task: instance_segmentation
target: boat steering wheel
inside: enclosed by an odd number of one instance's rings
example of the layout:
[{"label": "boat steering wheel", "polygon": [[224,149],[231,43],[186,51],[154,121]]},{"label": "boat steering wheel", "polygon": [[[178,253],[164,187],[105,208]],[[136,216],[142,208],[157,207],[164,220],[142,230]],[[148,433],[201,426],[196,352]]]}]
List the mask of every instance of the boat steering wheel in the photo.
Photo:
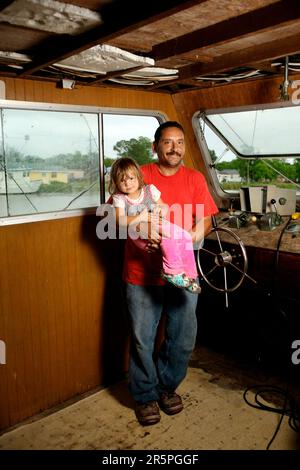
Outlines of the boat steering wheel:
[{"label": "boat steering wheel", "polygon": [[[256,283],[256,281],[247,274],[248,266],[248,260],[245,247],[239,236],[234,232],[227,228],[217,226],[215,216],[212,217],[213,228],[210,233],[209,239],[205,239],[203,244],[199,249],[197,255],[197,263],[199,272],[204,281],[211,287],[216,290],[225,294],[226,304],[228,308],[228,293],[234,291],[240,287],[245,277]],[[229,236],[228,246],[224,250],[220,236],[222,233],[227,235],[227,240]],[[223,286],[218,285],[220,276],[223,271]],[[211,248],[211,240],[216,240],[216,247]]]}]

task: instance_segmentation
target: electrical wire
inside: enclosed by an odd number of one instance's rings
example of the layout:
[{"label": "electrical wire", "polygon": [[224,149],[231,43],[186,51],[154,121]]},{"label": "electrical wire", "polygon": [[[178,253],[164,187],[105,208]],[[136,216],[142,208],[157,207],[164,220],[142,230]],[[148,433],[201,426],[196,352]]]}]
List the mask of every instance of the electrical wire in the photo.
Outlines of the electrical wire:
[{"label": "electrical wire", "polygon": [[285,224],[280,233],[277,244],[276,249],[275,268],[275,280],[277,283],[279,276],[279,258],[281,241],[287,227],[291,221],[292,220],[292,216],[290,216],[288,220]]},{"label": "electrical wire", "polygon": [[[269,450],[277,435],[280,429],[284,416],[289,416],[288,425],[296,432],[300,432],[300,412],[297,408],[294,400],[288,393],[288,383],[285,390],[279,387],[266,385],[258,386],[257,385],[248,387],[244,392],[243,397],[246,403],[250,406],[257,409],[277,413],[281,415],[280,419],[272,436],[265,450]],[[286,228],[292,219],[291,215],[281,231],[277,242],[275,260],[275,267],[273,281],[275,285],[275,291],[278,292],[277,286],[279,278],[279,258],[281,241],[286,229]],[[265,392],[269,393],[276,394],[283,399],[283,405],[280,409],[273,406],[268,406],[261,402],[260,398]],[[251,390],[254,394],[254,403],[252,403],[247,399],[247,395]],[[288,319],[286,313],[280,308],[280,312],[286,322]],[[268,295],[271,295],[270,291]],[[273,293],[274,295],[274,288]]]},{"label": "electrical wire", "polygon": [[[246,389],[243,394],[244,401],[250,406],[257,409],[270,412],[276,413],[281,415],[280,419],[272,436],[265,450],[269,450],[271,445],[274,441],[276,436],[278,433],[282,423],[284,416],[289,416],[288,425],[296,432],[300,433],[300,416],[299,411],[296,406],[294,399],[288,394],[288,389],[285,390],[279,387],[273,386],[256,386],[251,386]],[[264,393],[270,393],[268,394],[276,395],[283,400],[283,406],[279,407],[267,405],[261,401]],[[247,396],[251,391],[254,395],[254,403],[249,400]]]}]

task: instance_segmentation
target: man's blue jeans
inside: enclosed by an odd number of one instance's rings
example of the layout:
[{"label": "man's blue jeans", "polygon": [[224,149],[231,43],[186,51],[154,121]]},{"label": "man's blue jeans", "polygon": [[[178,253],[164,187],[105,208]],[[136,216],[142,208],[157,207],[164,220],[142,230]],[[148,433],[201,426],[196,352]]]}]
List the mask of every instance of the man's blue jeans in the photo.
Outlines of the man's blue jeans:
[{"label": "man's blue jeans", "polygon": [[[186,375],[189,359],[195,344],[197,328],[196,309],[198,296],[168,284],[164,286],[139,286],[141,285],[125,284],[127,305],[131,324],[131,355],[129,369],[129,387],[132,395],[135,400],[143,403],[158,399],[163,391],[174,391]],[[157,355],[154,359],[154,352],[156,333],[163,310],[166,316],[166,325],[164,333],[164,340]]]}]

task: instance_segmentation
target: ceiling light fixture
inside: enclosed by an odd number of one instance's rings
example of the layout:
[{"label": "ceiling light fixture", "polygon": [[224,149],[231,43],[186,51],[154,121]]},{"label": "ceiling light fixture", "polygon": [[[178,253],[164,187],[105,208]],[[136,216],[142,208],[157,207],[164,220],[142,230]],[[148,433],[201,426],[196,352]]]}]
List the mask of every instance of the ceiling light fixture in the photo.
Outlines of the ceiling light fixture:
[{"label": "ceiling light fixture", "polygon": [[75,88],[75,84],[76,84],[75,80],[63,78],[57,84],[57,88],[65,89],[69,89],[70,90]]}]

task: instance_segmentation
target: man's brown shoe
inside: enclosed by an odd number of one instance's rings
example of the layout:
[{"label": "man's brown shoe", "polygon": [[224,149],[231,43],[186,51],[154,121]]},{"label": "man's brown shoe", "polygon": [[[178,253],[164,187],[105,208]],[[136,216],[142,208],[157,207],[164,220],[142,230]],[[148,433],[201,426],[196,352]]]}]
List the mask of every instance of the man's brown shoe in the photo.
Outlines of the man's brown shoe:
[{"label": "man's brown shoe", "polygon": [[182,411],[183,407],[183,405],[182,400],[180,396],[174,392],[164,392],[161,396],[159,401],[159,405],[162,410],[167,414],[171,415],[176,414]]},{"label": "man's brown shoe", "polygon": [[151,425],[155,424],[159,422],[161,418],[158,405],[156,401],[149,401],[151,402],[143,403],[137,403],[136,406],[135,410],[136,416],[138,420],[141,425]]}]

